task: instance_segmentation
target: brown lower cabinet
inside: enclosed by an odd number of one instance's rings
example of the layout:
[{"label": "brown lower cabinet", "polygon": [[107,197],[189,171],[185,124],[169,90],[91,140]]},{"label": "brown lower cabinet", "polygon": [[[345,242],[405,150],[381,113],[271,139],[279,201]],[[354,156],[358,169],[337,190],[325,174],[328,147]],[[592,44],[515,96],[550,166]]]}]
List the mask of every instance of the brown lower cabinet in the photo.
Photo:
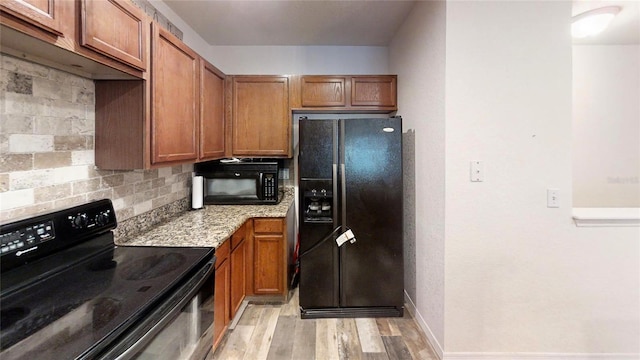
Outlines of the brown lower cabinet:
[{"label": "brown lower cabinet", "polygon": [[230,317],[234,318],[242,303],[245,297],[246,293],[247,251],[246,228],[250,223],[250,221],[248,221],[233,234],[230,240],[232,250],[230,256],[231,276],[230,299]]},{"label": "brown lower cabinet", "polygon": [[286,241],[293,236],[287,232],[287,226],[288,214],[287,218],[257,218],[248,220],[228,239],[223,242],[216,250],[215,288],[214,303],[214,348],[218,345],[230,323],[235,316],[246,296],[251,296],[255,297],[266,296],[286,299],[288,292],[288,273],[287,268],[292,246]]},{"label": "brown lower cabinet", "polygon": [[286,296],[286,280],[287,250],[285,246],[285,221],[281,218],[257,218],[253,220],[253,243],[254,253],[253,285],[254,294],[259,295],[282,295]]},{"label": "brown lower cabinet", "polygon": [[214,305],[214,337],[213,342],[215,348],[221,339],[230,322],[230,296],[229,298],[231,283],[231,269],[229,256],[230,248],[230,243],[227,239],[222,245],[217,248],[215,253],[216,257]]}]

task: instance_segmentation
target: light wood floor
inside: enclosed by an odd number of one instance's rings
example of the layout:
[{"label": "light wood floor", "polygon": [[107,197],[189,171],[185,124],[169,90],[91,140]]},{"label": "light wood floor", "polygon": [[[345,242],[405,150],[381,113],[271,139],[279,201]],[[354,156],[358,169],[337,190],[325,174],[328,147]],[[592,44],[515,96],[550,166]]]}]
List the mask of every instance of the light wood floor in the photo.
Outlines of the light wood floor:
[{"label": "light wood floor", "polygon": [[358,359],[367,360],[390,359],[437,359],[427,342],[424,334],[406,310],[404,318],[313,319],[300,320],[297,291],[288,303],[280,305],[250,303],[233,329],[229,330],[213,355],[213,359],[278,360],[349,360]]}]

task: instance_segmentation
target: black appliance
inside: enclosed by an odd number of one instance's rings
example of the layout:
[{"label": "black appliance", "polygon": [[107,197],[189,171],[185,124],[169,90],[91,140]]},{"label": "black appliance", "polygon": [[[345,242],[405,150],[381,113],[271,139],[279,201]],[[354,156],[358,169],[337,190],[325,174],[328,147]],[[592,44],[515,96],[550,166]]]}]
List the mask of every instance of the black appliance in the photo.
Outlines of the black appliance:
[{"label": "black appliance", "polygon": [[196,163],[193,168],[197,175],[204,177],[204,204],[278,204],[282,198],[282,193],[279,188],[278,173],[279,167],[277,162],[236,162],[230,163],[216,162]]},{"label": "black appliance", "polygon": [[114,246],[112,230],[118,225],[111,201],[106,199],[75,207],[2,225],[0,229],[2,272],[0,294],[0,356],[3,360],[18,359],[133,359],[140,358],[171,359],[192,357],[203,359],[212,346],[214,271],[215,258],[212,249],[204,248],[128,247]]},{"label": "black appliance", "polygon": [[402,120],[398,117],[380,119],[339,119],[320,120],[301,118],[299,124],[299,194],[300,214],[299,299],[302,318],[403,316],[403,256]]}]

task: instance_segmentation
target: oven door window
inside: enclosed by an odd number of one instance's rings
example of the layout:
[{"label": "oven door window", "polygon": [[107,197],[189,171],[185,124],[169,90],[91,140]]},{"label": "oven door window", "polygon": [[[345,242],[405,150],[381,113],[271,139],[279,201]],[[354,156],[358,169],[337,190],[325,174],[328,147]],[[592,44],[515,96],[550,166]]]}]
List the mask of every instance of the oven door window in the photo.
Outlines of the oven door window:
[{"label": "oven door window", "polygon": [[191,301],[185,305],[173,320],[169,323],[143,348],[134,355],[131,359],[151,359],[158,360],[165,359],[169,360],[182,359],[204,359],[211,350],[212,352],[214,306],[213,302],[214,284],[208,282]]}]

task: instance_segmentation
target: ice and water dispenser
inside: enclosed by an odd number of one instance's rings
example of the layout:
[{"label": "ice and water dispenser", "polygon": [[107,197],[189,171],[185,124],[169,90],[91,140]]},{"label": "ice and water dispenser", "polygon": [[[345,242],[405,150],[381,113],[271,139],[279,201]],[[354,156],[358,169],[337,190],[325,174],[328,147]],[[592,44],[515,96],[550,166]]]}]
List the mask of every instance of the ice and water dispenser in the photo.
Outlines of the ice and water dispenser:
[{"label": "ice and water dispenser", "polygon": [[319,184],[305,184],[310,186],[305,186],[303,196],[304,222],[329,223],[333,222],[333,193],[330,186],[324,187]]}]

